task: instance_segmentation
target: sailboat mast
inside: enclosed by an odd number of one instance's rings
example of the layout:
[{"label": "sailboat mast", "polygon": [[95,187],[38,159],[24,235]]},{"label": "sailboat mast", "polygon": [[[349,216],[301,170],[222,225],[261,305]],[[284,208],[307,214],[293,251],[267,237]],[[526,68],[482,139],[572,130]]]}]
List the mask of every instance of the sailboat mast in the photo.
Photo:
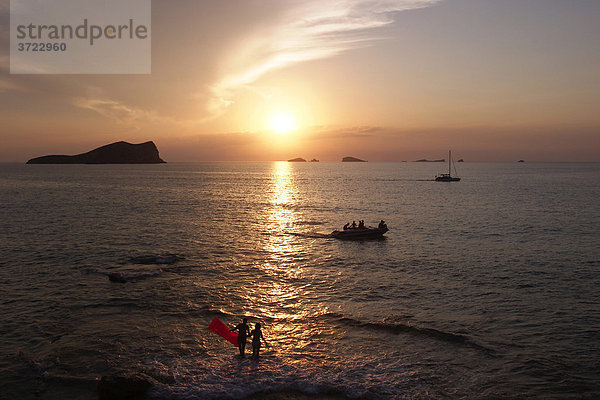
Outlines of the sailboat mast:
[{"label": "sailboat mast", "polygon": [[449,172],[448,174],[450,177],[451,173],[451,150],[449,150],[449,159],[448,164]]}]

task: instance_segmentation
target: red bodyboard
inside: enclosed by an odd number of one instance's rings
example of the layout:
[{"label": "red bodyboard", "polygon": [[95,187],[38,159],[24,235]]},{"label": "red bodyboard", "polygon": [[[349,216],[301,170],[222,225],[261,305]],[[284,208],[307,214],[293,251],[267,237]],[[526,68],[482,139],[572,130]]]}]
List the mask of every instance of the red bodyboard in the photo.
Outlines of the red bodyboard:
[{"label": "red bodyboard", "polygon": [[209,330],[219,335],[227,340],[235,346],[238,346],[238,334],[234,332],[231,332],[229,328],[221,321],[216,317],[212,321],[208,327],[208,331]]}]

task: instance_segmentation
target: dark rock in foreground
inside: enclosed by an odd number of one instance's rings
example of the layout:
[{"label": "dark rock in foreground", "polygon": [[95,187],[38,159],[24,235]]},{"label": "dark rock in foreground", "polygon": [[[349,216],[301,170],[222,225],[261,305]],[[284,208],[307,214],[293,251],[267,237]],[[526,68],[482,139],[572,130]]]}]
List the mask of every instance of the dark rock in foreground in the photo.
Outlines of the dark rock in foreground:
[{"label": "dark rock in foreground", "polygon": [[306,160],[302,158],[298,157],[300,158],[296,158],[288,160],[288,162],[306,162]]},{"label": "dark rock in foreground", "polygon": [[360,158],[350,157],[343,157],[342,162],[367,162],[366,160],[358,159]]},{"label": "dark rock in foreground", "polygon": [[139,144],[133,144],[123,141],[118,142],[103,146],[86,153],[71,156],[69,155],[51,155],[34,158],[27,161],[27,164],[136,164],[159,163],[166,163],[159,156],[158,150],[155,144],[151,141]]},{"label": "dark rock in foreground", "polygon": [[100,400],[138,400],[147,399],[147,393],[152,385],[150,382],[145,379],[137,377],[102,376],[102,377],[98,384],[98,394]]},{"label": "dark rock in foreground", "polygon": [[283,390],[285,391],[273,392],[259,392],[252,395],[250,397],[246,397],[247,400],[344,400],[351,399],[342,394],[334,391],[331,391],[326,393],[312,394],[313,393],[307,394],[299,391],[289,390]]}]

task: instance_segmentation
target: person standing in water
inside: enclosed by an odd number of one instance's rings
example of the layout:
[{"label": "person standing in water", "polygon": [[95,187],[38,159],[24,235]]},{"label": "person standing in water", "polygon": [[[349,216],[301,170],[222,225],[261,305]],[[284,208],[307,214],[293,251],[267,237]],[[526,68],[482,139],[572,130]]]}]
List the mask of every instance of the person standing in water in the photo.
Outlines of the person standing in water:
[{"label": "person standing in water", "polygon": [[253,353],[252,358],[258,360],[259,356],[259,353],[261,345],[261,338],[265,345],[267,345],[267,343],[263,336],[260,323],[255,323],[255,329],[249,334],[253,337],[252,342]]},{"label": "person standing in water", "polygon": [[247,337],[250,333],[249,327],[247,323],[247,318],[243,318],[243,321],[234,328],[229,331],[238,331],[238,337],[237,342],[241,357],[245,357],[245,349],[246,345]]}]

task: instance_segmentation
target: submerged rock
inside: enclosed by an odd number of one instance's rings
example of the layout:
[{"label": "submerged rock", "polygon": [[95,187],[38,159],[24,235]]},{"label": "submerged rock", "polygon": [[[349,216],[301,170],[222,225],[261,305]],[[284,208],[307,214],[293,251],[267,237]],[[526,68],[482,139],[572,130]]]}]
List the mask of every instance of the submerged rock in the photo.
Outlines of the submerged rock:
[{"label": "submerged rock", "polygon": [[131,262],[139,264],[172,264],[185,258],[174,254],[168,254],[166,255],[145,255],[133,257],[129,258]]},{"label": "submerged rock", "polygon": [[120,283],[124,283],[133,281],[137,281],[148,278],[157,276],[161,274],[163,270],[157,269],[159,270],[149,270],[151,271],[144,270],[140,271],[130,270],[114,272],[99,272],[108,276],[109,281]]},{"label": "submerged rock", "polygon": [[127,281],[123,276],[117,273],[109,273],[108,276],[109,281],[114,282],[122,283],[126,283]]}]

